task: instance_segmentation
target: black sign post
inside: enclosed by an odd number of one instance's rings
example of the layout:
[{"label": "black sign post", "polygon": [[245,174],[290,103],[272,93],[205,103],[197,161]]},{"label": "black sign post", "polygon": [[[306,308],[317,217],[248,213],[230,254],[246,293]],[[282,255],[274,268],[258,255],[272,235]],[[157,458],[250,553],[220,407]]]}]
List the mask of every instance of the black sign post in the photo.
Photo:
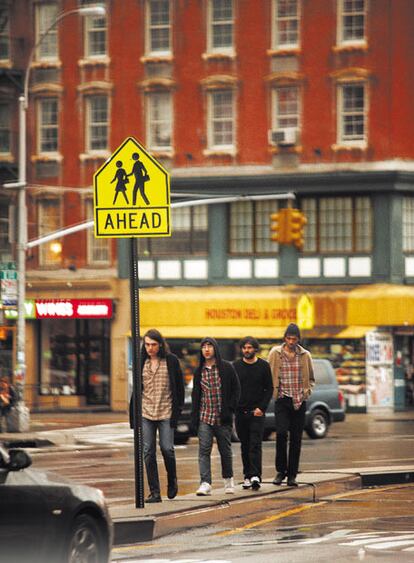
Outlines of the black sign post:
[{"label": "black sign post", "polygon": [[130,289],[131,311],[132,347],[132,368],[133,390],[132,400],[133,410],[134,448],[135,486],[135,504],[136,508],[144,508],[143,452],[142,417],[142,376],[141,363],[140,340],[139,296],[138,254],[136,238],[130,238],[130,250],[129,254],[130,264]]}]

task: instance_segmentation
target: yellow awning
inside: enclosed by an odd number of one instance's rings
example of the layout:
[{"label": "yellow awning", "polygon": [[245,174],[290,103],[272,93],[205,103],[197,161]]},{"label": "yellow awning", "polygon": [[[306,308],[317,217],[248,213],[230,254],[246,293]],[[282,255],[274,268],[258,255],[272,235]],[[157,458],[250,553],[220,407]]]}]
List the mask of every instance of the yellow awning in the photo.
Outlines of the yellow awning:
[{"label": "yellow awning", "polygon": [[296,322],[296,307],[300,298],[305,294],[312,300],[314,308],[314,329],[303,331],[303,337],[322,338],[359,338],[378,327],[414,325],[414,287],[385,284],[374,284],[354,287],[344,286],[329,287],[323,286],[303,287],[299,286],[251,287],[247,286],[207,287],[142,288],[140,292],[140,315],[141,333],[155,326],[168,338],[200,338],[209,335],[219,338],[238,339],[249,334],[261,339],[281,339],[286,326],[291,322]]},{"label": "yellow awning", "polygon": [[156,327],[166,339],[172,338],[185,339],[192,338],[201,339],[207,336],[211,336],[217,339],[240,339],[248,335],[254,336],[259,339],[282,339],[285,328],[281,327],[248,327],[250,328],[235,326],[215,326],[217,327],[196,326],[192,327],[188,326],[178,327],[180,326],[141,326],[141,335],[151,328]]}]

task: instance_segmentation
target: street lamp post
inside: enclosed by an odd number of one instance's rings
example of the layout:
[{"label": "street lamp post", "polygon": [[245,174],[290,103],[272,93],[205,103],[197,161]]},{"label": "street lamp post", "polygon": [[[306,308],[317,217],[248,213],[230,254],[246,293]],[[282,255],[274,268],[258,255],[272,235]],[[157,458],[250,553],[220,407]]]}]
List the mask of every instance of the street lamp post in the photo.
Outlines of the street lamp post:
[{"label": "street lamp post", "polygon": [[50,31],[64,18],[70,15],[77,14],[83,16],[103,16],[107,13],[104,6],[88,6],[60,13],[52,23],[43,33],[33,47],[30,53],[24,77],[23,94],[19,96],[19,146],[18,169],[18,182],[14,183],[4,184],[4,188],[18,188],[18,211],[17,240],[16,247],[18,278],[17,293],[17,323],[15,380],[19,393],[19,401],[15,412],[15,416],[11,418],[9,430],[16,432],[26,432],[29,428],[29,412],[24,403],[24,389],[26,377],[25,322],[25,291],[26,269],[27,225],[26,188],[27,184],[26,173],[26,151],[27,143],[26,122],[29,94],[29,82],[31,67],[36,51]]}]

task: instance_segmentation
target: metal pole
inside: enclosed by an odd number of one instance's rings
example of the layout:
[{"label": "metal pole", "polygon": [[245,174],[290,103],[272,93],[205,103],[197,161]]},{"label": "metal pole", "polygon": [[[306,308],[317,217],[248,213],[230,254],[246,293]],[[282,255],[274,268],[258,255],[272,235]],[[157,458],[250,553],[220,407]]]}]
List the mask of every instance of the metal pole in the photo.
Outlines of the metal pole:
[{"label": "metal pole", "polygon": [[142,416],[142,378],[140,344],[140,327],[139,294],[138,257],[137,242],[136,238],[130,238],[130,289],[131,311],[132,353],[133,402],[134,444],[135,487],[135,502],[136,508],[144,508],[143,455]]},{"label": "metal pole", "polygon": [[18,392],[20,405],[18,405],[17,416],[14,422],[15,428],[8,428],[14,431],[23,432],[29,430],[29,411],[24,405],[24,393],[26,374],[25,333],[25,305],[26,254],[27,232],[26,182],[26,110],[27,104],[24,96],[19,96],[19,147],[18,170],[18,226],[16,250],[17,258],[18,283],[17,286],[17,314],[16,354],[15,377],[15,382]]}]

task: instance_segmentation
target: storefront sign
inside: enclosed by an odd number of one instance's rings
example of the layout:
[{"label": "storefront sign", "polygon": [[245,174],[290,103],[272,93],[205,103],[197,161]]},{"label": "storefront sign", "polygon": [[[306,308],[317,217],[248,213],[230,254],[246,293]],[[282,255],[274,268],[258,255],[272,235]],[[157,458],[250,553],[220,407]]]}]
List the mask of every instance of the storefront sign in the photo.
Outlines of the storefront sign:
[{"label": "storefront sign", "polygon": [[[36,318],[35,309],[35,301],[33,300],[25,300],[24,304],[25,318],[28,319],[34,319]],[[4,315],[6,319],[12,320],[17,318],[18,314],[16,308],[11,308],[13,309],[5,309],[4,311]]]},{"label": "storefront sign", "polygon": [[86,318],[90,319],[92,318],[107,319],[112,317],[113,310],[112,305],[112,300],[106,299],[63,299],[61,300],[35,300],[35,304],[36,318],[40,319],[45,318]]},{"label": "storefront sign", "polygon": [[213,320],[217,321],[230,320],[248,320],[277,320],[292,321],[296,320],[296,312],[294,309],[270,308],[250,308],[248,307],[242,308],[224,307],[217,307],[213,308],[205,308],[205,320]]}]

